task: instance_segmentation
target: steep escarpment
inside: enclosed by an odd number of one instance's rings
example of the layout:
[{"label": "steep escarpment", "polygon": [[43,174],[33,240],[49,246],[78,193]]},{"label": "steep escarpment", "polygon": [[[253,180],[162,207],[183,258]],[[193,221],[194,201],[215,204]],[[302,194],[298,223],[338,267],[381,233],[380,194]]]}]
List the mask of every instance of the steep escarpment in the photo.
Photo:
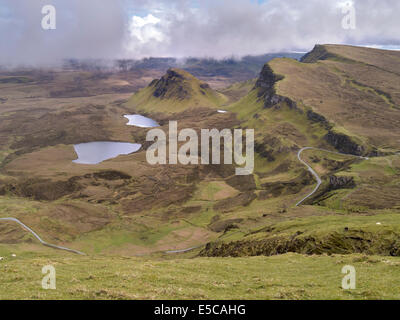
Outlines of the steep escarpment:
[{"label": "steep escarpment", "polygon": [[355,155],[359,155],[359,156],[364,154],[365,148],[362,146],[353,141],[350,137],[344,134],[336,133],[333,131],[329,131],[327,135],[324,138],[328,143],[334,147],[339,151],[342,153]]},{"label": "steep escarpment", "polygon": [[315,63],[319,61],[327,60],[332,59],[346,59],[343,57],[341,57],[334,53],[330,52],[327,48],[327,46],[321,45],[316,45],[313,50],[309,52],[300,59],[301,62],[306,63]]},{"label": "steep escarpment", "polygon": [[175,68],[168,70],[164,76],[151,82],[147,88],[145,88],[134,94],[127,104],[128,107],[137,110],[143,110],[153,112],[160,112],[171,113],[180,112],[192,108],[199,107],[216,108],[227,99],[223,95],[215,91],[206,83],[201,81],[186,71]]},{"label": "steep escarpment", "polygon": [[379,154],[399,149],[400,133],[398,124],[400,120],[398,109],[400,105],[400,78],[398,70],[399,53],[385,50],[335,45],[316,45],[314,49],[303,57],[300,62],[289,59],[275,59],[269,63],[273,73],[283,75],[284,81],[277,82],[276,89],[277,94],[288,97],[299,105],[305,105],[313,111],[308,116],[314,121],[319,119],[332,125],[331,130],[324,140],[337,149],[346,153],[358,154]]},{"label": "steep escarpment", "polygon": [[287,97],[282,96],[276,93],[276,89],[275,86],[277,82],[283,80],[284,77],[280,75],[274,73],[270,66],[267,64],[265,64],[256,83],[254,88],[258,91],[258,98],[263,100],[265,108],[270,108],[275,106],[281,103],[285,103],[291,108],[295,108],[297,107],[296,103]]},{"label": "steep escarpment", "polygon": [[[328,132],[324,135],[323,140],[333,147],[340,152],[356,155],[361,155],[365,153],[365,147],[355,142],[353,138],[341,133],[337,133],[333,130],[334,126],[325,116],[315,111],[304,106],[300,107],[295,99],[280,94],[277,88],[279,82],[285,78],[284,76],[276,73],[268,63],[263,68],[257,81],[254,88],[257,92],[258,99],[262,101],[264,108],[279,108],[283,105],[287,106],[290,109],[295,110],[301,113],[305,112],[310,126],[314,123],[317,123]],[[323,59],[333,58],[335,55],[329,53],[324,46],[317,46],[314,50],[304,57],[303,61],[309,63],[314,63],[319,60]],[[261,150],[266,150],[260,144],[256,144],[257,148]],[[270,159],[272,155],[268,154],[268,158]],[[300,99],[299,103],[303,103]]]},{"label": "steep escarpment", "polygon": [[[314,112],[305,106],[301,101],[297,101],[288,95],[282,94],[279,89],[281,82],[285,81],[285,77],[274,71],[270,63],[264,65],[254,86],[251,91],[231,108],[232,111],[236,112],[244,127],[254,128],[256,133],[255,150],[258,155],[273,166],[279,167],[280,162],[284,156],[286,162],[292,163],[291,167],[293,168],[297,166],[298,161],[295,156],[298,150],[305,146],[316,146],[329,148],[328,143],[322,138],[328,134],[329,122],[322,116]],[[302,172],[297,172],[285,182],[291,184]]]}]

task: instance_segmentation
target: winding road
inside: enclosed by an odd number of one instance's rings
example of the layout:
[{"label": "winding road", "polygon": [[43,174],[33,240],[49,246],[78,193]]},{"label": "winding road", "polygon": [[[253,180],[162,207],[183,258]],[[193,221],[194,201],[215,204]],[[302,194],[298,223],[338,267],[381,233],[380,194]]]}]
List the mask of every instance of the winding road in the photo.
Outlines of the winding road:
[{"label": "winding road", "polygon": [[301,158],[301,155],[304,151],[309,150],[313,150],[325,152],[340,155],[356,157],[365,160],[369,160],[369,158],[368,157],[358,156],[350,154],[346,154],[327,150],[318,148],[310,147],[307,147],[300,149],[297,155],[299,161],[307,167],[307,168],[316,179],[317,183],[317,185],[313,191],[297,203],[296,206],[299,206],[306,200],[316,193],[322,183],[321,179],[312,167]]},{"label": "winding road", "polygon": [[17,219],[15,218],[0,218],[0,221],[10,221],[18,223],[20,225],[32,234],[42,245],[56,249],[62,250],[70,252],[81,255],[85,255],[85,253],[72,249],[67,248],[65,247],[59,246],[52,244],[46,242],[41,239],[38,234],[33,231],[33,230]]},{"label": "winding road", "polygon": [[[356,157],[365,160],[369,160],[369,158],[365,157],[348,154],[340,153],[318,148],[310,147],[307,147],[300,149],[297,155],[298,159],[301,163],[307,167],[307,168],[315,178],[317,182],[317,185],[313,191],[297,203],[296,206],[299,206],[306,200],[316,193],[322,183],[322,180],[311,166],[300,157],[302,153],[307,150],[313,150],[325,152],[340,155]],[[15,222],[20,225],[32,234],[42,245],[56,249],[62,250],[81,255],[86,255],[85,253],[72,249],[48,243],[41,239],[39,235],[19,220],[15,218],[0,218],[0,221],[8,221]],[[191,251],[200,247],[200,246],[182,250],[165,251],[165,253],[170,254],[182,253]]]}]

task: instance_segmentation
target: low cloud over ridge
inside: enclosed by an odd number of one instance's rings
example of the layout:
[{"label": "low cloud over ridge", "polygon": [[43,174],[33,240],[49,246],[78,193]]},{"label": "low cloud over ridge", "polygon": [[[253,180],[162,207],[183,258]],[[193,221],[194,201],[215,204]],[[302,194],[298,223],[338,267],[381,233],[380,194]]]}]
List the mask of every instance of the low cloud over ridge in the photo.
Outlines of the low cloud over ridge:
[{"label": "low cloud over ridge", "polygon": [[[340,43],[366,45],[400,45],[400,21],[397,17],[400,13],[400,2],[396,0],[354,0],[357,20],[355,30],[346,30],[342,28],[343,13],[342,8],[344,1],[332,0],[267,0],[262,2],[249,0],[169,0],[160,1],[138,0],[134,1],[122,0],[37,0],[33,1],[17,0],[0,0],[0,64],[51,64],[66,58],[139,58],[147,56],[204,56],[221,58],[233,55],[239,56],[250,54],[295,50],[305,51],[311,49],[315,43]],[[54,5],[57,10],[57,30],[44,31],[41,27],[41,8],[48,3]]]}]

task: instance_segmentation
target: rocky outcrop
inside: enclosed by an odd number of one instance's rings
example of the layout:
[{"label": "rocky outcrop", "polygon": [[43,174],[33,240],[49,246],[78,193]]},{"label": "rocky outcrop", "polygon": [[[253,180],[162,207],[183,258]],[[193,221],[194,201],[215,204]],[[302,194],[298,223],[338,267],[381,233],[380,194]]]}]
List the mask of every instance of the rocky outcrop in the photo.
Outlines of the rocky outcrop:
[{"label": "rocky outcrop", "polygon": [[[97,179],[110,180],[108,181],[123,180],[128,180],[132,178],[131,176],[125,173],[119,171],[113,170],[104,170],[106,171],[102,171],[94,173],[93,172],[93,177]],[[89,174],[88,174],[89,176],[91,175]]]},{"label": "rocky outcrop", "polygon": [[293,109],[297,108],[297,104],[289,98],[276,94],[275,86],[276,82],[277,82],[283,79],[283,77],[279,75],[276,75],[268,64],[265,64],[255,85],[255,88],[258,89],[258,98],[264,100],[264,108],[271,108],[281,103],[286,103],[289,107]]},{"label": "rocky outcrop", "polygon": [[323,236],[317,234],[313,235],[303,236],[301,231],[289,236],[272,236],[265,239],[255,240],[246,240],[227,243],[216,242],[207,244],[204,250],[200,251],[200,256],[211,257],[234,257],[257,256],[270,256],[284,254],[291,252],[295,253],[311,255],[330,254],[350,254],[359,253],[373,255],[396,256],[400,256],[400,235],[394,232],[386,233],[368,232],[361,230],[350,230],[346,227],[344,230],[330,233]]},{"label": "rocky outcrop", "polygon": [[177,71],[173,69],[169,69],[165,75],[161,79],[153,81],[150,85],[154,87],[153,96],[157,98],[169,98],[168,93],[173,92],[176,98],[180,100],[187,99],[191,96],[190,92],[184,84],[185,79],[184,75]]},{"label": "rocky outcrop", "polygon": [[265,64],[261,72],[257,81],[256,80],[255,88],[259,88],[259,96],[271,96],[275,94],[275,90],[274,87],[276,82],[283,79],[280,77],[276,75],[268,64]]},{"label": "rocky outcrop", "polygon": [[256,142],[255,145],[255,152],[261,156],[261,157],[265,158],[270,162],[271,162],[275,161],[274,152],[275,152],[274,149],[270,148],[264,143],[260,143]]},{"label": "rocky outcrop", "polygon": [[342,153],[356,155],[360,156],[364,154],[365,150],[363,146],[361,146],[354,142],[351,138],[346,135],[333,132],[334,131],[329,131],[327,135],[324,138],[325,142],[326,141],[336,149]]},{"label": "rocky outcrop", "polygon": [[273,197],[277,197],[285,195],[298,194],[304,187],[313,183],[314,182],[313,177],[309,171],[304,171],[297,177],[289,181],[281,181],[266,183],[262,184],[263,191],[259,194],[259,199],[264,200]]},{"label": "rocky outcrop", "polygon": [[308,63],[315,63],[319,61],[328,60],[330,59],[338,61],[339,60],[343,62],[352,63],[356,62],[355,61],[345,57],[333,52],[329,51],[329,45],[316,45],[313,49],[313,50],[308,53],[301,58],[299,62]]},{"label": "rocky outcrop", "polygon": [[315,63],[320,60],[327,60],[336,56],[328,51],[325,46],[321,45],[316,45],[313,49],[313,50],[309,52],[300,59],[301,62],[306,63]]},{"label": "rocky outcrop", "polygon": [[212,88],[210,86],[210,85],[206,83],[202,83],[201,85],[200,83],[200,88],[203,89],[207,90]]},{"label": "rocky outcrop", "polygon": [[233,229],[238,228],[237,224],[242,222],[244,220],[242,219],[227,219],[229,220],[224,220],[216,221],[210,224],[208,227],[211,231],[219,233],[220,232],[226,232]]},{"label": "rocky outcrop", "polygon": [[1,189],[0,193],[4,193],[9,194],[20,197],[31,198],[40,201],[53,201],[61,198],[64,196],[69,195],[73,193],[82,189],[82,186],[78,183],[76,178],[71,178],[65,181],[53,181],[46,179],[38,179],[32,178],[30,179],[20,180],[7,183],[0,183]]},{"label": "rocky outcrop", "polygon": [[357,185],[356,184],[353,177],[345,176],[334,176],[334,175],[329,177],[329,190],[345,189],[349,188],[353,188]]},{"label": "rocky outcrop", "polygon": [[305,204],[314,205],[318,204],[332,196],[331,191],[342,189],[352,189],[356,187],[356,183],[353,177],[349,176],[337,176],[333,175],[329,177],[329,183],[324,184],[312,197],[308,199],[304,202]]},{"label": "rocky outcrop", "polygon": [[264,107],[267,108],[271,108],[276,106],[279,104],[284,103],[291,109],[297,109],[297,103],[290,99],[286,97],[280,95],[276,95],[276,94],[271,97],[266,99],[265,102]]},{"label": "rocky outcrop", "polygon": [[329,122],[324,116],[317,113],[311,110],[308,110],[307,113],[307,119],[315,123],[319,123],[323,126],[329,130],[332,127]]}]

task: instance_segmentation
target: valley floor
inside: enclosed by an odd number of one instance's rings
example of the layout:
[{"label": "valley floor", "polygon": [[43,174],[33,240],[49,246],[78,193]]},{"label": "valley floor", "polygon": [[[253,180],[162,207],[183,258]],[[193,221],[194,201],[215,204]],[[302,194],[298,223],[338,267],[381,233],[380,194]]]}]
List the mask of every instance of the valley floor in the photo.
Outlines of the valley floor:
[{"label": "valley floor", "polygon": [[[4,258],[0,263],[0,299],[181,299],[284,299],[343,299],[400,299],[400,258],[357,255],[308,256],[296,254],[288,254],[270,257],[218,258],[201,258],[184,255],[145,258],[94,256],[81,257],[39,248],[32,252],[32,247],[23,248],[1,245],[0,254]],[[355,266],[356,272],[356,290],[342,290],[342,268],[347,265]],[[43,276],[42,268],[47,265],[53,265],[56,270],[56,290],[44,290],[41,286]]]}]

